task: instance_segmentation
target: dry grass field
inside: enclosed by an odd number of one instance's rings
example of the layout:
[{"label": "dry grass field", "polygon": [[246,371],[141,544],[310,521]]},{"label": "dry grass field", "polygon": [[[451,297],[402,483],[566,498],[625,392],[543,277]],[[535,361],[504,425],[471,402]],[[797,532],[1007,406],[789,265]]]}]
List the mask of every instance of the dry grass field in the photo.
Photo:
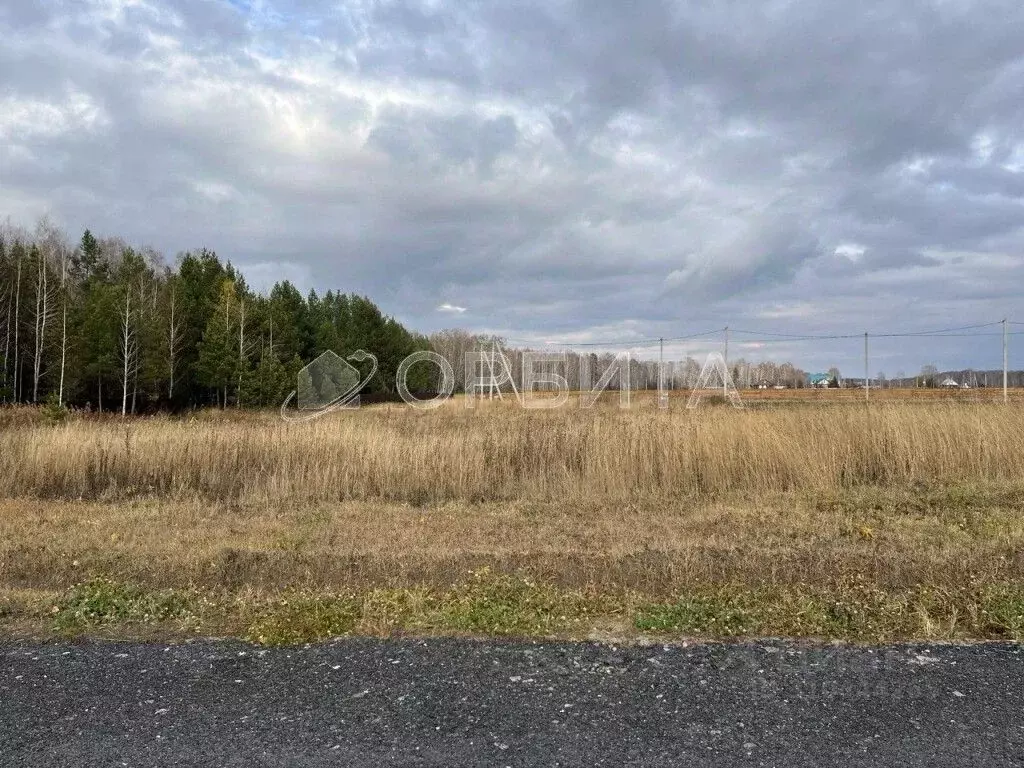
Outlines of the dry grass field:
[{"label": "dry grass field", "polygon": [[239,634],[264,642],[297,642],[346,633],[444,632],[608,637],[765,634],[853,639],[1018,637],[1024,633],[1024,400],[1017,391],[1010,406],[930,395],[902,399],[879,397],[869,406],[841,398],[777,407],[684,409],[681,394],[665,412],[644,396],[622,411],[611,398],[594,409],[525,410],[508,402],[481,402],[472,410],[457,400],[428,413],[401,406],[366,407],[299,424],[285,424],[274,414],[204,412],[188,418],[73,418],[52,424],[30,409],[0,411],[0,625],[8,632],[104,632],[120,634]]},{"label": "dry grass field", "polygon": [[[872,387],[867,394],[869,403],[917,403],[921,402],[954,404],[1003,403],[1003,391],[1001,387],[967,389]],[[811,404],[854,404],[866,401],[864,389],[853,388],[798,388],[800,389],[769,390],[746,389],[742,391],[744,401],[750,406],[785,404],[797,402]],[[1010,388],[1007,393],[1009,402],[1024,405],[1024,388]]]}]

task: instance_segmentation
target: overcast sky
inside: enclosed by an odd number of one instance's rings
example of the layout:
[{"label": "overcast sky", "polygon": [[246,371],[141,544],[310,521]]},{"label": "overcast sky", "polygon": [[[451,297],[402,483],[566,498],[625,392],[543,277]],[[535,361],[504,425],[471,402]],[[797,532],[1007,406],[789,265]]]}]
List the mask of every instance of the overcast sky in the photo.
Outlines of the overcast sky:
[{"label": "overcast sky", "polygon": [[[409,326],[424,332],[455,325],[527,340],[584,341],[682,335],[724,326],[780,333],[854,333],[933,329],[1024,316],[1024,5],[1018,0],[767,2],[473,1],[347,2],[235,0],[27,2],[0,2],[0,214],[26,226],[46,212],[76,237],[85,227],[174,253],[206,245],[240,266],[257,288],[287,277],[304,289],[364,292]],[[1000,338],[877,341],[871,370],[915,372],[921,365],[999,367]],[[730,355],[790,357],[806,367],[861,369],[862,340],[743,347],[735,334]]]}]

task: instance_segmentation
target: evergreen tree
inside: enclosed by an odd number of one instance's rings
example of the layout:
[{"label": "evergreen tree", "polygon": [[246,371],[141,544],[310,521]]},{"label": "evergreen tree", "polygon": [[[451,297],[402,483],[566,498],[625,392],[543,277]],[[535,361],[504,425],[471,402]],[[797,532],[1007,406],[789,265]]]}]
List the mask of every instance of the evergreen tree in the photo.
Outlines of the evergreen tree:
[{"label": "evergreen tree", "polygon": [[118,356],[117,314],[119,302],[114,286],[108,282],[98,280],[88,284],[79,315],[82,333],[81,352],[81,368],[86,402],[95,405],[96,409],[102,411],[112,403]]},{"label": "evergreen tree", "polygon": [[178,271],[178,288],[181,305],[182,326],[180,376],[176,386],[175,402],[181,404],[204,405],[218,396],[205,386],[200,373],[199,359],[200,343],[220,300],[222,283],[226,276],[225,271],[214,252],[204,248],[195,253],[187,253],[182,257]]},{"label": "evergreen tree", "polygon": [[297,289],[288,280],[275,285],[271,291],[269,301],[271,346],[281,360],[289,360],[296,356],[306,359],[311,359],[315,350],[315,345],[309,327],[309,320],[306,303]]},{"label": "evergreen tree", "polygon": [[220,297],[214,314],[210,317],[199,345],[198,368],[200,381],[217,392],[222,408],[228,405],[229,389],[236,384],[241,362],[236,345],[236,336],[239,319],[239,303],[235,291],[235,282],[225,278],[221,284]]},{"label": "evergreen tree", "polygon": [[247,364],[242,380],[242,397],[248,407],[270,407],[279,406],[294,386],[294,381],[289,380],[287,370],[275,354],[265,349],[261,354],[257,365]]}]

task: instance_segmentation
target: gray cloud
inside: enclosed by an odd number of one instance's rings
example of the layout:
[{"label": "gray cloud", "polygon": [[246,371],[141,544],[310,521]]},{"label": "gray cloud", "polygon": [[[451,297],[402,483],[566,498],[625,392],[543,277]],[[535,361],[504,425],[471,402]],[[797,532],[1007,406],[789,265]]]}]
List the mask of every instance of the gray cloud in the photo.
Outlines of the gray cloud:
[{"label": "gray cloud", "polygon": [[[140,0],[7,5],[0,18],[0,210],[26,222],[47,211],[69,228],[114,233],[173,252],[207,244],[253,273],[256,285],[283,273],[312,286],[366,292],[406,322],[425,331],[453,321],[439,306],[470,307],[458,322],[515,336],[598,340],[618,335],[675,336],[725,323],[782,332],[851,332],[955,325],[1017,314],[1024,269],[1024,9],[1011,0],[882,2],[642,3],[595,2],[515,3]],[[999,362],[975,343],[952,340],[892,353],[892,366],[911,370],[940,352],[978,366]],[[813,367],[834,353],[807,345],[796,350]]]}]

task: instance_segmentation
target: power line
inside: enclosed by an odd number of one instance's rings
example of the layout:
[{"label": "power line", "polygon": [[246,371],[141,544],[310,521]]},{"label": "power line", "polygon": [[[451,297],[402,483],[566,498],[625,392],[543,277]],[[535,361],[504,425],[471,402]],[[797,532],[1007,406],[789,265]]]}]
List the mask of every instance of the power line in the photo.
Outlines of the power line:
[{"label": "power line", "polygon": [[566,342],[529,340],[505,337],[505,341],[529,346],[552,347],[597,347],[620,346],[651,346],[659,343],[659,337],[633,339],[629,340],[613,340],[598,342]]},{"label": "power line", "polygon": [[[853,334],[855,335],[829,336],[798,336],[779,338],[742,339],[741,344],[761,344],[829,340],[841,340],[862,339],[864,334]],[[923,338],[999,338],[1003,334],[996,332],[991,333],[939,334],[928,334]],[[903,338],[917,336],[917,334],[870,334],[871,339],[884,338]],[[1024,335],[1024,331],[1007,333],[1011,336]]]},{"label": "power line", "polygon": [[723,329],[718,328],[708,331],[676,337],[643,337],[635,339],[625,339],[594,342],[560,342],[554,341],[546,342],[530,341],[522,339],[506,338],[506,341],[530,345],[573,347],[639,346],[652,346],[663,342],[673,342],[689,340],[720,333]]},{"label": "power line", "polygon": [[779,340],[811,340],[818,339],[825,340],[848,339],[861,338],[863,334],[830,334],[826,335],[812,334],[795,334],[779,333],[738,329],[729,329],[736,333],[744,334],[775,337]]},{"label": "power line", "polygon": [[[645,337],[585,342],[567,342],[553,341],[541,342],[516,338],[505,338],[507,342],[529,346],[576,348],[581,347],[592,348],[626,346],[653,346],[665,342],[683,342],[722,333],[726,328],[717,328],[696,333],[672,337]],[[871,338],[979,338],[1001,336],[1001,332],[965,333],[1001,325],[1001,321],[919,331],[885,332],[870,333]],[[831,341],[861,339],[864,333],[840,334],[794,334],[757,330],[737,329],[730,326],[728,332],[758,337],[753,339],[743,339],[740,343],[777,343],[811,341]],[[1007,321],[1009,325],[1024,326],[1024,322]],[[1024,332],[1009,332],[1011,336],[1024,335]]]},{"label": "power line", "polygon": [[[992,322],[951,328],[937,329],[925,331],[907,332],[871,333],[872,338],[897,338],[954,335],[950,332],[962,331],[997,326],[1000,322]],[[739,329],[731,329],[737,333],[776,337],[783,339],[802,340],[824,340],[857,339],[862,338],[862,333],[854,334],[792,334],[745,330]],[[982,334],[962,334],[966,335],[984,335]]]},{"label": "power line", "polygon": [[717,328],[712,330],[686,336],[676,337],[670,338],[666,337],[664,341],[684,341],[720,333],[725,329]]},{"label": "power line", "polygon": [[[979,324],[927,331],[900,333],[880,333],[871,335],[878,337],[909,337],[954,335],[954,332],[997,326],[1001,325],[1001,321]],[[972,334],[958,334],[961,335],[974,335]]]}]

